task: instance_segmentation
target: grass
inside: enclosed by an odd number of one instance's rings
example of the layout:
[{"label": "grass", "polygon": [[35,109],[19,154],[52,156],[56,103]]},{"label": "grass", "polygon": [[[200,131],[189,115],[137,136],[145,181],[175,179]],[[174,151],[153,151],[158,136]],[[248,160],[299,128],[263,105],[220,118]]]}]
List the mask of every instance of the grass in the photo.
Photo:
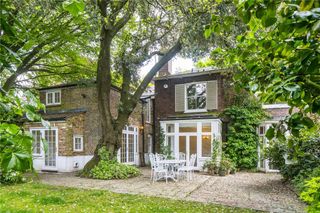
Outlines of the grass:
[{"label": "grass", "polygon": [[28,183],[24,184],[21,184],[9,186],[0,186],[0,212],[74,212],[78,213],[83,212],[249,212],[254,212],[253,210],[230,207],[212,204],[206,204],[195,202],[180,201],[162,198],[143,196],[139,195],[119,194],[101,190],[92,190],[53,186],[36,183]]}]

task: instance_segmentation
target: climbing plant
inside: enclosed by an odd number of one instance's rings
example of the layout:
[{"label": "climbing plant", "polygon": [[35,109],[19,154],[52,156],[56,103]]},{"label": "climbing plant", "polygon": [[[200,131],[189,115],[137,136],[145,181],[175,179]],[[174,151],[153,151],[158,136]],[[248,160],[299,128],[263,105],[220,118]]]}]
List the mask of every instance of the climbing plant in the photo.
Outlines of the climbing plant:
[{"label": "climbing plant", "polygon": [[223,113],[228,120],[227,141],[225,145],[224,150],[225,154],[235,163],[237,168],[244,169],[248,169],[255,168],[257,164],[257,146],[259,139],[256,129],[263,119],[266,118],[266,115],[262,108],[260,103],[246,94],[243,94],[235,96],[233,105],[225,109]]},{"label": "climbing plant", "polygon": [[165,136],[164,131],[161,127],[160,129],[159,139],[160,149],[160,154],[162,154],[170,158],[172,157],[172,152],[169,145],[167,144],[165,144]]}]

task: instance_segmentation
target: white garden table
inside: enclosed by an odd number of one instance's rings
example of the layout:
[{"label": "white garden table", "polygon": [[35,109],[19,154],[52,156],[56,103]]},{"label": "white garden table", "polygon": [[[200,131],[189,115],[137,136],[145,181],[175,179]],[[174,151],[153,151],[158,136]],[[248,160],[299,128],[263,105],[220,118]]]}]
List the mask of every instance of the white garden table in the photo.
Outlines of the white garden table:
[{"label": "white garden table", "polygon": [[186,163],[186,160],[176,160],[172,159],[174,160],[165,160],[159,161],[159,164],[161,164],[165,165],[165,169],[166,167],[168,171],[167,177],[173,179],[171,180],[177,181],[176,177],[176,173],[175,168],[183,163]]}]

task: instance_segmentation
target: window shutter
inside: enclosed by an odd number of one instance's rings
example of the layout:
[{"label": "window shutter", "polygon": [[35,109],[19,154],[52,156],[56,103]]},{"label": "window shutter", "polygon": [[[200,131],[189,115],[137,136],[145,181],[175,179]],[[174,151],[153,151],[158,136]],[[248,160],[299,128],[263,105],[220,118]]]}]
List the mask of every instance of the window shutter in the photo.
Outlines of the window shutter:
[{"label": "window shutter", "polygon": [[215,81],[208,81],[207,84],[207,109],[210,110],[214,109],[218,109],[218,84],[217,80],[213,80]]},{"label": "window shutter", "polygon": [[175,111],[178,112],[183,112],[185,107],[184,104],[185,106],[185,85],[183,84],[179,84],[175,85]]}]

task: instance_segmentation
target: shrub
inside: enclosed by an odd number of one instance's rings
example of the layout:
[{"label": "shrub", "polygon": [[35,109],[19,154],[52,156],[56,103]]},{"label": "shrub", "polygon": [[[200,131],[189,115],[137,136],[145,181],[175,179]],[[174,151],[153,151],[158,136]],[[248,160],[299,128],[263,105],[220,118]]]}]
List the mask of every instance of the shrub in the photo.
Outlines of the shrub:
[{"label": "shrub", "polygon": [[165,136],[163,128],[160,128],[159,140],[160,148],[160,154],[162,154],[166,156],[167,156],[168,159],[173,159],[174,157],[172,156],[173,154],[171,150],[171,146],[170,148],[169,144],[165,144]]},{"label": "shrub", "polygon": [[216,173],[217,174],[218,172],[221,159],[222,152],[221,147],[222,142],[217,140],[213,140],[212,143],[212,151],[211,158],[210,160],[206,160],[203,166],[204,171],[206,168],[208,172],[208,173],[213,175],[214,174]]},{"label": "shrub", "polygon": [[230,169],[233,168],[234,165],[233,165],[232,161],[228,158],[223,156],[221,160],[219,170],[226,171],[232,170]]},{"label": "shrub", "polygon": [[204,163],[203,168],[204,170],[207,169],[208,173],[212,175],[215,174],[217,169],[219,168],[216,164],[216,162],[211,159],[211,160],[204,161],[206,162]]},{"label": "shrub", "polygon": [[229,120],[227,134],[227,142],[225,145],[224,150],[226,154],[236,165],[236,167],[243,169],[247,169],[256,168],[258,156],[257,155],[257,145],[259,141],[259,138],[256,131],[257,127],[266,116],[266,115],[261,106],[257,101],[252,98],[248,97],[250,95],[244,94],[246,95],[239,95],[235,97],[234,105],[230,107],[225,109],[224,114],[227,118]]},{"label": "shrub", "polygon": [[24,178],[22,175],[22,173],[17,171],[11,170],[8,171],[4,173],[1,173],[0,171],[0,184],[13,184],[20,183],[24,182],[25,179]]},{"label": "shrub", "polygon": [[[313,130],[306,130],[308,129],[301,130],[300,137],[291,137],[289,140],[285,141],[276,140],[271,142],[266,150],[266,155],[271,161],[275,165],[279,168],[281,173],[285,179],[290,180],[294,178],[299,175],[305,178],[316,168],[320,165],[320,127],[316,126]],[[284,155],[287,155],[287,159],[292,162],[289,164],[285,164]]]},{"label": "shrub", "polygon": [[[313,129],[304,129],[300,131],[300,137],[292,137],[286,141],[282,141],[277,140],[272,142],[266,152],[272,163],[277,165],[285,179],[290,180],[293,184],[298,193],[300,193],[300,198],[308,204],[309,203],[308,212],[320,212],[320,139],[320,127],[318,123]],[[287,155],[287,159],[291,161],[291,164],[285,164],[283,155]]]},{"label": "shrub", "polygon": [[320,212],[320,175],[319,177],[315,177],[305,183],[305,190],[300,194],[300,198],[308,204],[309,204],[308,208],[308,212]]},{"label": "shrub", "polygon": [[270,161],[275,167],[281,169],[279,170],[284,170],[286,166],[284,156],[286,155],[287,151],[287,142],[285,141],[273,140],[269,142],[269,146],[267,146],[264,150],[264,157],[270,160]]},{"label": "shrub", "polygon": [[99,151],[99,155],[100,159],[99,163],[90,171],[90,177],[97,179],[103,179],[107,180],[112,179],[124,179],[137,176],[140,175],[140,171],[136,167],[129,165],[119,163],[116,159],[110,159],[110,154],[105,148],[101,148]]}]

